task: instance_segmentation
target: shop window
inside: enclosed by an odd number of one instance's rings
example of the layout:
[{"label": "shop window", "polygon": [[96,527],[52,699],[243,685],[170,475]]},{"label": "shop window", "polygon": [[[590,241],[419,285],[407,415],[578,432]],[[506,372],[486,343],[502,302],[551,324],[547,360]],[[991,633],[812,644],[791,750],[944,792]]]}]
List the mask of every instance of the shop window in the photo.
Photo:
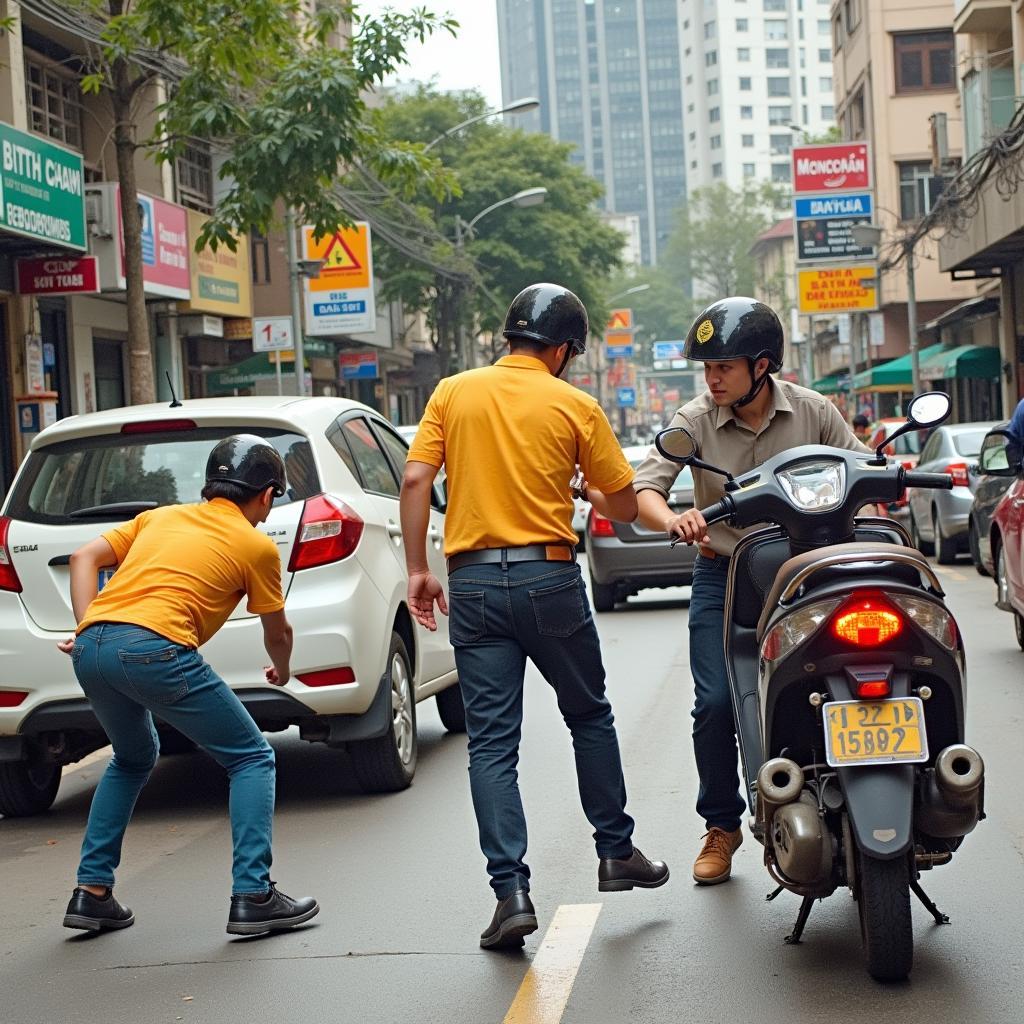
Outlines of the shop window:
[{"label": "shop window", "polygon": [[203,213],[211,213],[213,208],[213,182],[212,159],[209,147],[197,140],[187,143],[183,152],[176,158],[175,167],[178,200],[184,205]]},{"label": "shop window", "polygon": [[97,411],[121,407],[125,405],[125,376],[124,372],[123,343],[117,341],[94,339],[93,344],[96,407]]},{"label": "shop window", "polygon": [[269,240],[266,236],[252,228],[250,234],[251,266],[252,280],[253,284],[271,284],[271,270]]},{"label": "shop window", "polygon": [[904,33],[893,35],[896,93],[946,91],[954,88],[954,46],[952,30],[930,32]]},{"label": "shop window", "polygon": [[56,69],[24,52],[26,95],[29,125],[32,130],[80,151],[82,147],[82,118],[81,89],[77,79]]}]

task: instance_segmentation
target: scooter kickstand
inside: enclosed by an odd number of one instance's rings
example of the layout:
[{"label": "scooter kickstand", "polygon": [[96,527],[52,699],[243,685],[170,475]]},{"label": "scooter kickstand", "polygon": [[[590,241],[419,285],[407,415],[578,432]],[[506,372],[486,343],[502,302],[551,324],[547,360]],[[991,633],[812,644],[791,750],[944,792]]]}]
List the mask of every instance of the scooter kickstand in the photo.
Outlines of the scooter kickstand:
[{"label": "scooter kickstand", "polygon": [[949,917],[940,911],[935,904],[927,895],[917,880],[911,880],[909,884],[912,891],[918,899],[933,917],[937,925],[939,925],[951,923]]},{"label": "scooter kickstand", "polygon": [[794,945],[800,944],[802,935],[815,900],[813,896],[804,896],[794,928],[791,934],[785,937],[785,944]]},{"label": "scooter kickstand", "polygon": [[784,891],[784,887],[780,885],[773,892],[769,893],[766,897],[766,901],[770,902],[774,900]]}]

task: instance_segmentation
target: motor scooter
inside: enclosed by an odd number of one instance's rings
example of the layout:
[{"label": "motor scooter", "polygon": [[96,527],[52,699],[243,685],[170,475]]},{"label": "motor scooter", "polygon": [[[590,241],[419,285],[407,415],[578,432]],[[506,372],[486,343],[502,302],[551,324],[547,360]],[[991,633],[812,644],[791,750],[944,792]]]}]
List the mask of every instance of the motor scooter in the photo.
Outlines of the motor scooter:
[{"label": "motor scooter", "polygon": [[847,886],[857,902],[868,973],[882,982],[907,978],[913,963],[911,891],[940,925],[949,921],[921,889],[920,873],[949,862],[965,837],[984,816],[984,764],[979,754],[964,743],[966,681],[963,642],[935,571],[896,521],[856,515],[865,504],[897,502],[908,487],[951,488],[950,476],[912,471],[884,457],[884,447],[902,433],[938,424],[949,415],[949,396],[933,391],[912,399],[906,422],[870,454],[817,445],[801,446],[776,456],[737,479],[700,459],[694,438],[682,427],[659,433],[655,445],[667,459],[726,476],[725,497],[701,512],[709,525],[724,520],[739,528],[775,524],[743,536],[730,561],[725,608],[725,655],[754,836],[764,845],[764,864],[777,884],[770,901],[786,889],[804,898],[788,943],[799,943],[814,902]]}]

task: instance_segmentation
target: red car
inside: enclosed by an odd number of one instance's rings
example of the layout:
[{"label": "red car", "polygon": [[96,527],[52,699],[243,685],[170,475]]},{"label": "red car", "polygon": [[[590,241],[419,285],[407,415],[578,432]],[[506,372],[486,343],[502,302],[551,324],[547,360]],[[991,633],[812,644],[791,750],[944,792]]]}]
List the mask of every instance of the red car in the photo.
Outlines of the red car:
[{"label": "red car", "polygon": [[1024,650],[1024,479],[1018,463],[1003,470],[988,470],[990,475],[1010,476],[1015,478],[996,506],[992,519],[990,537],[997,589],[997,607],[1013,613],[1016,638],[1019,646]]}]

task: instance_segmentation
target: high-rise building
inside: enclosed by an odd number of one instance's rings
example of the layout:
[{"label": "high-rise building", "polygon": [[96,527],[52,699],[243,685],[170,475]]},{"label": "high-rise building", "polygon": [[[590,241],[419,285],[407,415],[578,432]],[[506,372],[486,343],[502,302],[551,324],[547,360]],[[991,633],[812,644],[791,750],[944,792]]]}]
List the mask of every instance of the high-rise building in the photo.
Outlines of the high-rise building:
[{"label": "high-rise building", "polygon": [[686,185],[678,0],[497,0],[503,98],[506,104],[524,96],[538,96],[542,106],[521,122],[526,129],[542,131],[576,147],[573,158],[605,187],[603,208],[613,214],[639,217],[643,263],[654,263],[673,225],[674,214],[685,199]]},{"label": "high-rise building", "polygon": [[750,179],[788,183],[791,178],[790,152],[794,143],[829,130],[835,122],[829,0],[681,0],[679,7],[688,186],[691,191],[722,181],[737,188]]}]

